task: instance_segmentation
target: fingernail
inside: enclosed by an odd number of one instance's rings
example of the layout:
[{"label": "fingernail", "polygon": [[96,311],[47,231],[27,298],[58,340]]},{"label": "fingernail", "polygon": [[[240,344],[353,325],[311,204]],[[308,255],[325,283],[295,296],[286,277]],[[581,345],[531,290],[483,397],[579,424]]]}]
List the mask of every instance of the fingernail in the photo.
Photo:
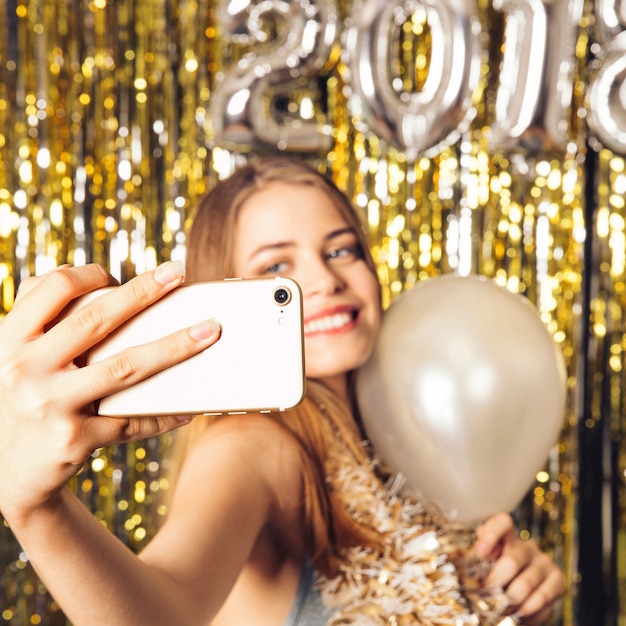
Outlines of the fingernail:
[{"label": "fingernail", "polygon": [[487,544],[480,541],[477,541],[475,545],[475,550],[477,554],[479,557],[484,558],[488,556],[490,550],[490,546]]},{"label": "fingernail", "polygon": [[193,326],[189,329],[189,333],[192,338],[196,340],[201,340],[212,336],[221,330],[221,326],[219,322],[216,318],[211,318],[211,319],[203,321]]},{"label": "fingernail", "polygon": [[179,260],[162,263],[154,272],[154,278],[157,283],[164,286],[178,280],[185,275],[185,269],[184,264]]},{"label": "fingernail", "polygon": [[177,415],[179,416],[175,416],[176,421],[180,423],[182,425],[189,423],[193,420],[193,416],[187,415]]}]

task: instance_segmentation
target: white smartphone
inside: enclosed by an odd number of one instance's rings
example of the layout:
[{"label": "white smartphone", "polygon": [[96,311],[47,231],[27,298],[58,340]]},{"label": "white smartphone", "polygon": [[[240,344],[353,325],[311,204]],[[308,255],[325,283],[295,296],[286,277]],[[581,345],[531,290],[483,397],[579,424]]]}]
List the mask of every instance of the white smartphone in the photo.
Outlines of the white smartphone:
[{"label": "white smartphone", "polygon": [[126,417],[131,416],[185,415],[283,411],[297,406],[303,399],[305,390],[302,303],[301,291],[297,283],[289,278],[238,279],[184,284],[126,322],[89,351],[86,364],[100,361],[129,347],[155,340],[175,331],[212,317],[218,318],[222,328],[220,339],[207,349],[138,383],[101,399],[98,408],[99,415]]}]

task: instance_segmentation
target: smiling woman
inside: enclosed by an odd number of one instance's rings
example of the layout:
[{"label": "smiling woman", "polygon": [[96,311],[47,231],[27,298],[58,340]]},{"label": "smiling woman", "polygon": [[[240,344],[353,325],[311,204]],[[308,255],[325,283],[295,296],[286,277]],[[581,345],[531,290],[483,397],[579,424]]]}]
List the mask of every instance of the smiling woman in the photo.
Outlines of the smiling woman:
[{"label": "smiling woman", "polygon": [[[365,623],[498,624],[507,612],[521,616],[529,626],[542,623],[563,591],[562,574],[534,542],[518,539],[510,515],[496,514],[475,530],[474,559],[464,560],[469,542],[383,470],[362,431],[353,396],[353,374],[371,356],[381,323],[380,291],[368,245],[356,212],[332,182],[307,165],[283,158],[251,162],[217,185],[199,204],[189,236],[188,279],[196,281],[281,274],[300,282],[306,323],[305,352],[308,392],[301,405],[285,413],[195,417],[191,422],[108,420],[94,414],[93,402],[104,383],[109,393],[128,384],[124,371],[139,379],[151,374],[155,361],[174,360],[162,342],[122,353],[107,375],[90,365],[77,371],[72,360],[93,345],[104,331],[136,313],[138,293],[155,300],[183,280],[171,265],[133,280],[104,301],[96,300],[81,324],[98,325],[100,336],[86,329],[76,338],[76,315],[44,332],[68,300],[109,280],[94,268],[63,268],[26,291],[0,327],[0,350],[5,376],[0,377],[0,396],[11,398],[11,406],[0,405],[0,509],[54,597],[75,626],[109,623],[133,626],[223,626],[235,624],[310,626],[326,623]],[[64,484],[96,447],[180,426],[173,458],[168,516],[157,534],[139,556],[130,552],[82,506]],[[215,342],[215,335],[194,342],[184,330],[174,339],[181,344],[178,355],[188,355]],[[39,375],[35,403],[31,377],[17,376],[27,367]]]},{"label": "smiling woman", "polygon": [[324,381],[347,400],[346,373],[361,366],[372,351],[380,324],[381,309],[378,282],[370,266],[365,261],[365,252],[353,225],[349,224],[321,188],[312,187],[303,191],[302,185],[273,181],[246,199],[241,205],[236,223],[234,255],[234,269],[237,276],[251,277],[272,274],[288,275],[300,284],[304,295],[305,350],[308,376]]}]

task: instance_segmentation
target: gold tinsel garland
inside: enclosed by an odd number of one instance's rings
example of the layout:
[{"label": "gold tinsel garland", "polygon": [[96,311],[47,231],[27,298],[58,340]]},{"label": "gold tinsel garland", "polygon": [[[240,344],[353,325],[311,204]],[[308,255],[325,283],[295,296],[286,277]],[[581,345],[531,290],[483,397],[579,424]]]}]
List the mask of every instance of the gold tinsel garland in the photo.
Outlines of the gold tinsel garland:
[{"label": "gold tinsel garland", "polygon": [[356,546],[344,549],[338,575],[332,578],[321,578],[319,584],[324,605],[334,610],[328,626],[379,626],[419,624],[423,626],[493,626],[518,623],[510,616],[505,616],[510,602],[502,591],[481,587],[490,565],[473,554],[474,531],[467,527],[452,523],[438,510],[424,505],[409,489],[401,475],[390,476],[383,485],[374,472],[375,462],[369,467],[356,463],[349,453],[335,445],[328,468],[333,489],[339,494],[351,516],[364,526],[375,531],[382,539],[373,547]]}]

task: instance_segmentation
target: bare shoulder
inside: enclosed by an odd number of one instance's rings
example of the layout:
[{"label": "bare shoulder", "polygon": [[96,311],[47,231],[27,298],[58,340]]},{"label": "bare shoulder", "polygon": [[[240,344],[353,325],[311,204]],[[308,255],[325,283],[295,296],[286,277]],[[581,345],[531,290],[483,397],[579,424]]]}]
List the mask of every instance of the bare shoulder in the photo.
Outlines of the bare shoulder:
[{"label": "bare shoulder", "polygon": [[234,452],[282,452],[286,457],[277,458],[263,453],[264,459],[287,460],[292,456],[296,456],[299,448],[293,435],[278,423],[266,415],[254,413],[223,417],[205,429],[196,441],[196,447],[211,448],[218,446],[222,449]]},{"label": "bare shoulder", "polygon": [[243,415],[229,416],[220,419],[200,434],[191,449],[185,463],[184,474],[192,471],[197,475],[218,471],[222,479],[233,483],[233,487],[269,490],[273,506],[287,506],[300,498],[302,470],[302,460],[300,448],[294,437],[288,431],[266,415],[250,413]]}]

